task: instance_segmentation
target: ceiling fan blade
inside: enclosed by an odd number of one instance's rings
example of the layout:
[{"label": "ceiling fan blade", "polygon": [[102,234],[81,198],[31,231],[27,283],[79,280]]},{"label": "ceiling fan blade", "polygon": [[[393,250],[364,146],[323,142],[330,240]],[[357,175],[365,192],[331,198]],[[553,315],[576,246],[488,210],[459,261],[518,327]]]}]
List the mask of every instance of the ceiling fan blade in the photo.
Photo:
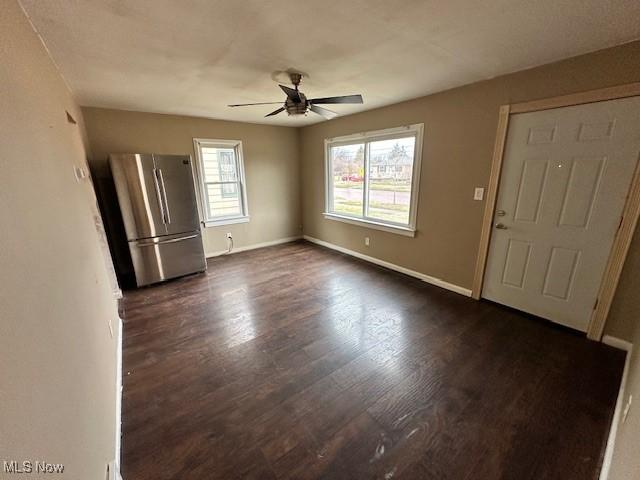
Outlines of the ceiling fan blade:
[{"label": "ceiling fan blade", "polygon": [[358,95],[352,95],[332,97],[328,97],[313,99],[309,100],[310,103],[315,104],[363,104],[363,99],[361,95],[357,94]]},{"label": "ceiling fan blade", "polygon": [[316,106],[312,104],[310,106],[310,110],[316,113],[329,120],[334,118],[339,115],[337,113],[327,109]]},{"label": "ceiling fan blade", "polygon": [[267,117],[272,116],[277,114],[285,110],[285,109],[286,108],[282,107],[264,116]]},{"label": "ceiling fan blade", "polygon": [[234,104],[228,105],[228,107],[232,107],[249,106],[258,105],[277,104],[281,104],[284,102],[280,101],[278,102],[268,102],[254,103],[238,104]]},{"label": "ceiling fan blade", "polygon": [[301,103],[301,99],[298,91],[289,87],[279,84],[280,87],[286,94],[294,103]]}]

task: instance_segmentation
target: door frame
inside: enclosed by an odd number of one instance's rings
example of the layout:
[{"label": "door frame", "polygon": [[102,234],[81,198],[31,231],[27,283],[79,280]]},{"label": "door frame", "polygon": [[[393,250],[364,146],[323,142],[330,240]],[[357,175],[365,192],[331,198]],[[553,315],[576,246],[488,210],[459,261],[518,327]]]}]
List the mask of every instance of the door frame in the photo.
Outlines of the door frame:
[{"label": "door frame", "polygon": [[[502,105],[499,110],[498,124],[484,211],[478,252],[472,289],[472,298],[479,300],[481,296],[489,249],[496,203],[510,118],[512,114],[525,113],[630,97],[640,96],[640,82],[549,98],[519,103]],[[622,270],[640,214],[640,160],[636,166],[632,182],[628,191],[621,222],[614,240],[587,331],[587,338],[600,341]]]}]

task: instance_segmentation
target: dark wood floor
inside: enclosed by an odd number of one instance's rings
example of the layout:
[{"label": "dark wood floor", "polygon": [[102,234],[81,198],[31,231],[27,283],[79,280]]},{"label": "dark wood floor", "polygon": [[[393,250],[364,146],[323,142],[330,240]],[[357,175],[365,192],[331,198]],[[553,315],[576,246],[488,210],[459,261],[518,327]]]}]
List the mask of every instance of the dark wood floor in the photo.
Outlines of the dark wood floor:
[{"label": "dark wood floor", "polygon": [[497,305],[476,301],[302,241],[210,260],[208,273],[125,294],[123,438],[123,475],[126,480],[269,478],[387,479],[596,479],[624,363],[623,353],[566,330]]}]

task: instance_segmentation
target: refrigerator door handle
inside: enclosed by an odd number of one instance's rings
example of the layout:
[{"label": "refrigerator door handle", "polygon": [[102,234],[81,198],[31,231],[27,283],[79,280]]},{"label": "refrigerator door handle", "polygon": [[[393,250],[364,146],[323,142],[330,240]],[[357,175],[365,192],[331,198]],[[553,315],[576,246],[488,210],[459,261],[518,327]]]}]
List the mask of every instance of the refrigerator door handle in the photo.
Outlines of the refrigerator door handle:
[{"label": "refrigerator door handle", "polygon": [[157,198],[163,223],[167,224],[166,220],[166,216],[163,199],[160,191],[160,187],[158,177],[158,170],[154,168],[153,171],[154,184]]},{"label": "refrigerator door handle", "polygon": [[170,212],[167,199],[166,189],[162,172],[162,169],[157,169],[158,174],[161,188],[163,207],[165,219],[165,224],[170,224],[171,222]]},{"label": "refrigerator door handle", "polygon": [[187,236],[176,238],[171,239],[162,241],[141,243],[140,242],[136,243],[137,246],[142,247],[154,246],[159,245],[173,243],[187,240],[192,239],[198,237],[199,234],[195,234]]}]

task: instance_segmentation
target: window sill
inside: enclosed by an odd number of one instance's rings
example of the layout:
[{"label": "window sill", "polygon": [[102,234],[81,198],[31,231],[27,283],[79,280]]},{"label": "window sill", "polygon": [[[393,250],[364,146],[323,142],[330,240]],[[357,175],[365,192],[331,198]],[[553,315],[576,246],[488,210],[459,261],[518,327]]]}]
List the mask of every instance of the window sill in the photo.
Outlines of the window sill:
[{"label": "window sill", "polygon": [[411,237],[415,237],[415,229],[413,228],[387,224],[366,219],[361,219],[340,215],[333,213],[324,212],[323,215],[326,219],[357,225],[364,227],[380,230],[405,236]]},{"label": "window sill", "polygon": [[251,217],[248,216],[243,216],[239,217],[226,218],[217,220],[207,220],[202,222],[205,227],[214,227],[227,225],[231,224],[248,223]]}]

